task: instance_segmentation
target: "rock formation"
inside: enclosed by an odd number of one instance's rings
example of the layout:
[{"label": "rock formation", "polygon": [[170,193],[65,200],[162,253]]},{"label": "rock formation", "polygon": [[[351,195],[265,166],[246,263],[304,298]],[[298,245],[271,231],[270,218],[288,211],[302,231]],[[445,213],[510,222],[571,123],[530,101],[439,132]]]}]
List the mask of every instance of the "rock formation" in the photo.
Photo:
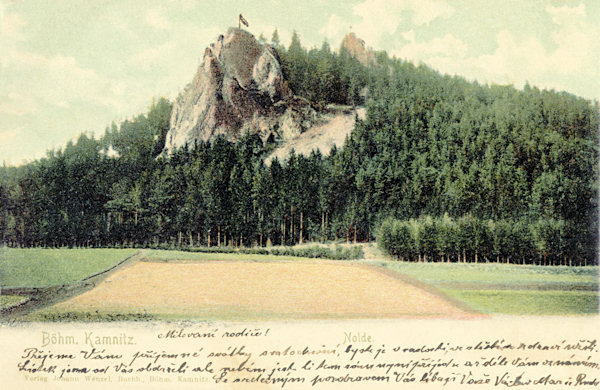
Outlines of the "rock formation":
[{"label": "rock formation", "polygon": [[352,31],[346,35],[343,39],[341,46],[342,48],[346,49],[351,56],[356,58],[360,63],[366,66],[373,65],[377,65],[377,60],[375,54],[372,50],[367,48],[364,41],[356,36]]},{"label": "rock formation", "polygon": [[283,140],[295,137],[311,126],[316,119],[316,114],[307,101],[292,94],[283,75],[277,52],[270,46],[259,43],[252,34],[237,28],[230,28],[226,35],[219,36],[216,42],[206,48],[203,60],[194,78],[175,101],[170,121],[170,128],[165,141],[165,151],[170,152],[186,144],[193,145],[195,141],[206,140],[222,135],[231,140],[236,140],[245,132],[257,133],[266,141]]}]

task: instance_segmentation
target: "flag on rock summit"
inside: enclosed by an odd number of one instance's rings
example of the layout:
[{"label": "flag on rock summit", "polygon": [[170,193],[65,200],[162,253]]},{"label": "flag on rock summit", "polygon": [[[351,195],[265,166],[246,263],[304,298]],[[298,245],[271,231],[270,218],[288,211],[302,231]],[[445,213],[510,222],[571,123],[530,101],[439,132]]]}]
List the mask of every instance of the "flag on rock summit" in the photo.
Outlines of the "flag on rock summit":
[{"label": "flag on rock summit", "polygon": [[249,27],[249,25],[247,21],[243,16],[242,14],[239,14],[239,20],[238,27],[241,28],[241,24],[243,24],[247,27]]}]

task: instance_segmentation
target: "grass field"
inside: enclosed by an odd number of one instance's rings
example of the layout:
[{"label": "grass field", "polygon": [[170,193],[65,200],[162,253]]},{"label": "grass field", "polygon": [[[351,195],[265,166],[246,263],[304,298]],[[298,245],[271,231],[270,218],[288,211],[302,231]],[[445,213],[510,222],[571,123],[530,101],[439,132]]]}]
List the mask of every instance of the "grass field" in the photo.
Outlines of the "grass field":
[{"label": "grass field", "polygon": [[[598,313],[598,267],[551,267],[493,264],[410,263],[384,260],[367,245],[366,254],[370,261],[347,261],[341,262],[352,269],[365,263],[382,265],[390,270],[434,287],[451,297],[482,313],[518,315],[577,315]],[[20,287],[25,288],[54,286],[71,284],[108,269],[134,254],[136,249],[22,249],[0,248],[0,288]],[[223,262],[258,263],[297,263],[297,273],[316,260],[302,257],[228,253],[210,253],[158,250],[144,250],[135,258],[151,262],[170,262],[178,260],[191,264]],[[78,313],[56,312],[50,306],[32,315],[31,319],[46,320],[81,319],[96,320],[150,319],[154,317],[145,312],[144,308],[132,309],[130,314],[125,309],[118,312],[86,312],[83,304]],[[220,306],[221,313],[216,317],[240,319],[276,318],[274,312],[262,312],[257,307],[255,312],[230,306]],[[20,304],[27,297],[2,295],[0,299],[0,309]],[[214,317],[213,309],[198,307],[193,317]],[[319,270],[303,274],[303,278],[313,278],[312,283],[319,283]],[[243,278],[257,278],[256,274],[240,271],[239,284],[247,283]],[[382,281],[374,281],[366,291],[382,289]],[[218,285],[222,273],[215,272],[213,284]],[[340,302],[348,294],[350,288],[339,292]],[[187,285],[188,277],[177,279],[178,285]],[[186,312],[182,308],[175,318],[186,318]],[[129,267],[116,270],[127,276]],[[136,283],[136,278],[128,280],[125,285]],[[174,318],[172,313],[158,318]],[[334,282],[329,289],[340,288]],[[343,272],[338,275],[345,284]],[[165,270],[169,269],[170,264],[163,264]],[[289,318],[301,318],[297,313]],[[139,286],[150,286],[148,281]],[[202,281],[209,287],[210,282]],[[310,288],[310,283],[303,288]],[[154,292],[163,290],[155,288]],[[172,264],[183,264],[177,261]],[[257,285],[255,289],[263,289]]]},{"label": "grass field", "polygon": [[497,264],[463,264],[389,262],[384,265],[395,271],[409,276],[436,287],[453,297],[484,313],[527,315],[555,315],[598,314],[598,267],[576,267],[532,266]]},{"label": "grass field", "polygon": [[288,261],[309,261],[314,259],[302,257],[288,256],[261,255],[253,254],[225,253],[219,253],[193,252],[170,250],[148,250],[144,252],[143,257],[151,261],[186,260],[209,261],[224,261],[229,260],[252,261],[276,261],[281,260]]},{"label": "grass field", "polygon": [[16,295],[0,295],[0,309],[2,309],[15,306],[20,304],[26,301],[29,298],[25,297]]},{"label": "grass field", "polygon": [[72,283],[111,267],[136,252],[136,249],[46,249],[34,248],[28,249],[0,248],[0,287],[4,288],[11,287],[46,287]]}]

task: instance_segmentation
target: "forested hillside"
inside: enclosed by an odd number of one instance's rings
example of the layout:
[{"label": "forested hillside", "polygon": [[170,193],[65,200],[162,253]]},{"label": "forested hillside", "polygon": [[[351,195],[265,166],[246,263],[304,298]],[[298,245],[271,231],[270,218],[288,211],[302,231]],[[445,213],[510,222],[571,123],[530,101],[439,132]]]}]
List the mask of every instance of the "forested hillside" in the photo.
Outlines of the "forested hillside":
[{"label": "forested hillside", "polygon": [[169,157],[159,155],[169,123],[171,103],[161,98],[153,102],[148,113],[109,128],[99,140],[84,135],[61,150],[52,151],[44,158],[24,166],[0,168],[0,242],[13,246],[212,245],[243,245],[290,244],[311,240],[371,240],[375,238],[394,255],[411,260],[462,261],[503,261],[519,263],[582,264],[597,263],[598,201],[598,104],[563,92],[543,91],[528,85],[521,91],[509,86],[481,86],[458,77],[444,76],[423,65],[417,66],[378,52],[376,64],[363,66],[343,49],[333,53],[326,43],[319,49],[305,50],[296,34],[288,48],[281,46],[275,33],[271,41],[281,56],[283,70],[294,93],[311,100],[317,107],[332,103],[368,106],[366,120],[360,121],[341,149],[333,148],[329,154],[291,155],[283,161],[262,162],[267,150],[260,137],[247,135],[235,144],[220,138],[182,148]]}]

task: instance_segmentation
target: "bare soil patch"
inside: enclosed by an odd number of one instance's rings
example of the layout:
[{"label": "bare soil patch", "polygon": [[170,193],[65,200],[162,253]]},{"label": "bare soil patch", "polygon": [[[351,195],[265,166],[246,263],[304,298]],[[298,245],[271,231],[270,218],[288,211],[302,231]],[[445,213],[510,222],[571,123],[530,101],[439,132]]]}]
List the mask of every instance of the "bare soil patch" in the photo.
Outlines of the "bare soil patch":
[{"label": "bare soil patch", "polygon": [[464,318],[476,315],[447,298],[434,289],[424,289],[415,284],[393,275],[379,267],[361,264],[344,264],[328,261],[302,262],[272,262],[210,261],[206,262],[137,262],[112,274],[92,289],[46,309],[56,313],[76,312],[145,313],[163,317],[176,317],[220,319],[336,318],[363,318],[426,317]]}]

